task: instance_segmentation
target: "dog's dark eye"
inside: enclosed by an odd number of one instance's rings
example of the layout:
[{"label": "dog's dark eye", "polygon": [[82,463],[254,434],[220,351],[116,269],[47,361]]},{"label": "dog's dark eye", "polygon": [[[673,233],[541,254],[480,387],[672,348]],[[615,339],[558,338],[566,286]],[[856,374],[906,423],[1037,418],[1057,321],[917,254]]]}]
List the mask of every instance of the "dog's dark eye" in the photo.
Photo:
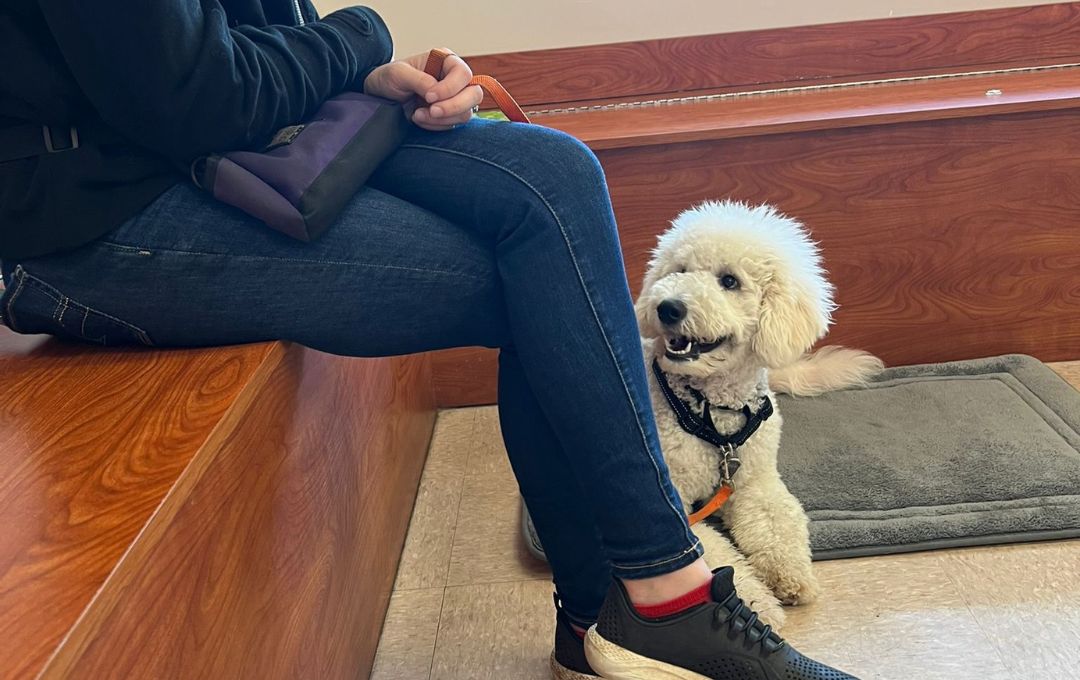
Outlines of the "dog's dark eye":
[{"label": "dog's dark eye", "polygon": [[721,284],[725,289],[732,290],[738,289],[740,285],[739,280],[734,276],[730,274],[724,274],[719,279]]}]

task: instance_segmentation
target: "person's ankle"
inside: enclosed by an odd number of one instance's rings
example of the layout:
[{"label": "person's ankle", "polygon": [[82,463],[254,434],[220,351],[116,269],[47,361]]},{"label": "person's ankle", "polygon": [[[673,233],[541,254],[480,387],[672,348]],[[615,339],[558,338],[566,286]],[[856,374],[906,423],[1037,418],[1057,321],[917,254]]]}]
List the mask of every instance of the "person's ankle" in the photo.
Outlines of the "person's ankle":
[{"label": "person's ankle", "polygon": [[647,607],[671,602],[711,582],[712,574],[703,559],[699,559],[692,564],[672,572],[658,576],[641,579],[621,579],[631,601],[636,607],[641,606]]}]

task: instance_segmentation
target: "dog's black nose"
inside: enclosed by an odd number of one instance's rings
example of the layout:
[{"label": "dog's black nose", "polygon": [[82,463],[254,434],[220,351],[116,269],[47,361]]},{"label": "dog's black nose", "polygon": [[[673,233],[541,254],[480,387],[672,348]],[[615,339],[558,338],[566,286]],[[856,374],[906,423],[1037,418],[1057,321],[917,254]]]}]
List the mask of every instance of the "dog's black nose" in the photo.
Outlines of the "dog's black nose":
[{"label": "dog's black nose", "polygon": [[683,302],[673,299],[666,299],[661,302],[657,308],[658,317],[662,323],[669,326],[677,324],[685,318],[687,314],[687,307]]}]

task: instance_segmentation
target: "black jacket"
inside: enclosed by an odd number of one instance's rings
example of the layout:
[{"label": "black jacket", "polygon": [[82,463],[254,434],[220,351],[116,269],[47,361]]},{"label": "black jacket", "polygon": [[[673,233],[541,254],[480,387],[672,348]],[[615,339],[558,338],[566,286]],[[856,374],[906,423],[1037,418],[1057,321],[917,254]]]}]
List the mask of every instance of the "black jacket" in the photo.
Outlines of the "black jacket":
[{"label": "black jacket", "polygon": [[345,90],[359,90],[368,72],[391,59],[392,45],[388,31],[375,11],[350,7],[319,20],[309,0],[0,0],[0,129],[30,123],[85,130],[78,149],[0,163],[0,260],[28,258],[79,246],[97,238],[143,209],[167,188],[184,179],[183,168],[199,155],[248,147],[266,141],[276,129],[305,120],[326,99]]}]

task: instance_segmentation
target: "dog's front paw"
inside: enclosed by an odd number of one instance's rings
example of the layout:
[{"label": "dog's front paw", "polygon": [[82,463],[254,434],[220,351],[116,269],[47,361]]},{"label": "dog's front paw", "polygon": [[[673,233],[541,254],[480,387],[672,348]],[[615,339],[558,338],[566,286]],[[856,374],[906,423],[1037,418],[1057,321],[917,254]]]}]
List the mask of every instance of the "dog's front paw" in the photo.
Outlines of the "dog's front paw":
[{"label": "dog's front paw", "polygon": [[812,567],[809,550],[802,554],[794,554],[790,552],[764,551],[749,556],[749,560],[761,582],[765,584],[781,603],[788,605],[798,605],[812,603],[820,594],[820,587]]},{"label": "dog's front paw", "polygon": [[820,595],[820,587],[816,577],[808,566],[804,569],[792,570],[777,574],[772,578],[766,579],[767,584],[780,602],[786,605],[797,605],[808,604],[816,600]]}]

